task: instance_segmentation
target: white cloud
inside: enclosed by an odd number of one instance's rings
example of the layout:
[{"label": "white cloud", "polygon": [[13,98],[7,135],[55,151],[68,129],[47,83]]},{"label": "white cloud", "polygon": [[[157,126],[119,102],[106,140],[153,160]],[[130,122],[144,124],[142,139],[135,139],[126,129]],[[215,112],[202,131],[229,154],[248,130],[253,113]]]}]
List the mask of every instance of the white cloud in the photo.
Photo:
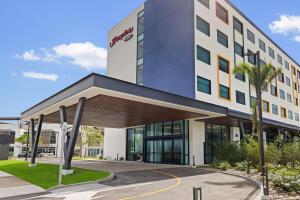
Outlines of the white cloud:
[{"label": "white cloud", "polygon": [[101,68],[105,69],[107,60],[107,50],[103,48],[95,46],[92,42],[86,42],[84,43],[76,43],[62,44],[55,46],[51,49],[41,48],[39,54],[36,54],[34,50],[27,51],[20,55],[16,55],[16,57],[24,60],[25,61],[30,61],[34,62],[38,61],[47,62],[61,63],[66,59],[70,63],[81,67],[86,70],[90,70],[94,68]]},{"label": "white cloud", "polygon": [[49,74],[34,72],[25,72],[21,75],[26,78],[38,79],[43,80],[56,81],[58,79],[58,75],[54,74]]},{"label": "white cloud", "polygon": [[25,61],[38,61],[42,59],[37,55],[36,54],[34,50],[28,50],[30,51],[26,51],[21,55],[16,55],[16,57],[24,60]]},{"label": "white cloud", "polygon": [[298,35],[294,37],[294,40],[298,42],[300,42],[300,35]]},{"label": "white cloud", "polygon": [[277,33],[287,35],[290,33],[300,33],[300,16],[290,15],[282,15],[281,14],[280,19],[276,20],[269,24],[269,26],[270,30],[274,33]]},{"label": "white cloud", "polygon": [[53,47],[53,52],[54,50],[56,57],[66,58],[70,60],[71,61],[68,61],[74,65],[82,66],[81,67],[87,70],[91,70],[93,68],[106,68],[107,52],[107,50],[103,48],[95,46],[95,45],[89,42],[84,42],[86,43],[77,43],[63,44]]}]

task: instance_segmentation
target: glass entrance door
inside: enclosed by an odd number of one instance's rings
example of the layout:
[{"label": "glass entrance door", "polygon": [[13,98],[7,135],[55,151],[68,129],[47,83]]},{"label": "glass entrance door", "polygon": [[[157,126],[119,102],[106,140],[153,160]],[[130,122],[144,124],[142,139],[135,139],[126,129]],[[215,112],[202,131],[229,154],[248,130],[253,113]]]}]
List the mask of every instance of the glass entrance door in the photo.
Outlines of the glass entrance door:
[{"label": "glass entrance door", "polygon": [[143,161],[143,152],[144,136],[143,138],[144,132],[144,128],[142,127],[140,128],[128,129],[127,132],[127,160],[132,161]]}]

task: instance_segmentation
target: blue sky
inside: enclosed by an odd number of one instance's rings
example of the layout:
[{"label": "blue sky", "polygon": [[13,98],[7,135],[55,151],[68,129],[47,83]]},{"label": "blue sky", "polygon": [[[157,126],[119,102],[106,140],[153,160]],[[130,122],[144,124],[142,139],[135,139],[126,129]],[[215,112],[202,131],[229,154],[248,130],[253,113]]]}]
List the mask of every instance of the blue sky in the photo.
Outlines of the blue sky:
[{"label": "blue sky", "polygon": [[[0,116],[17,116],[26,109],[92,72],[105,74],[105,64],[107,40],[107,33],[110,28],[142,3],[144,0],[91,0],[87,1],[81,0],[49,0],[45,1],[35,0],[20,1],[16,0],[0,0],[0,92]],[[295,59],[300,62],[300,35],[300,24],[300,0],[292,0],[278,1],[270,0],[231,0],[241,10]],[[270,30],[269,24],[278,21],[272,25]],[[299,42],[294,41],[299,38]]]}]

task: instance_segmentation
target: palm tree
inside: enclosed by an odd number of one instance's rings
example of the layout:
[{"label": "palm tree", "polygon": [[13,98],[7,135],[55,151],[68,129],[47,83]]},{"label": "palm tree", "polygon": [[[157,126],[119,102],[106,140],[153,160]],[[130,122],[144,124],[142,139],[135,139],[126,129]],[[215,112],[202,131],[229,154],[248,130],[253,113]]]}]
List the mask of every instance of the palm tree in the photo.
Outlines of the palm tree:
[{"label": "palm tree", "polygon": [[[259,84],[258,81],[257,76],[258,68],[256,65],[252,65],[247,63],[241,63],[234,67],[233,72],[235,74],[243,74],[248,75],[250,84],[255,87],[255,91],[258,91],[258,86],[260,83],[261,87],[261,91],[262,93],[266,90],[268,86],[281,72],[281,68],[277,68],[277,69],[270,64],[267,64],[261,65],[260,69],[261,77],[261,81]],[[256,99],[251,106],[252,108],[252,127],[253,133],[257,133],[259,129],[258,116],[258,102],[257,97]]]}]

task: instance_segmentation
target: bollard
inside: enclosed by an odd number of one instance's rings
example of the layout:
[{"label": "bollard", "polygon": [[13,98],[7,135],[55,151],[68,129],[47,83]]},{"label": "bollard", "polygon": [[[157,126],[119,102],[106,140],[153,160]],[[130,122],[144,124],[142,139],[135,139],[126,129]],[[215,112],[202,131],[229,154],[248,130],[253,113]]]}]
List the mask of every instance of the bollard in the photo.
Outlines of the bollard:
[{"label": "bollard", "polygon": [[195,156],[193,156],[193,167],[195,167]]},{"label": "bollard", "polygon": [[194,187],[193,190],[193,200],[202,200],[202,188],[200,187],[198,188]]}]

